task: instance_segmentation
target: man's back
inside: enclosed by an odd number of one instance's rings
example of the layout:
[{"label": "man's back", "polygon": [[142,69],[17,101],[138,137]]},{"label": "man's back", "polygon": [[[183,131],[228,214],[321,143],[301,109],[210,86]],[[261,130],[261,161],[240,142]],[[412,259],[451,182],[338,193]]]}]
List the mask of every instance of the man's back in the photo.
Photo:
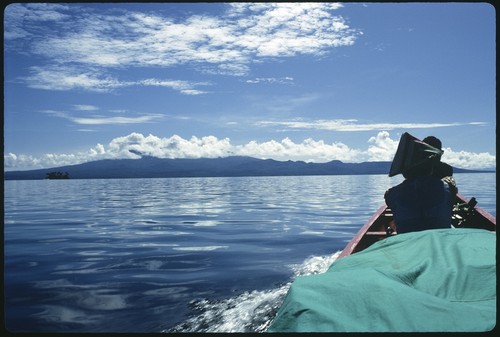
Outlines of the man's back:
[{"label": "man's back", "polygon": [[402,183],[388,190],[385,195],[386,204],[392,209],[397,228],[397,233],[404,233],[429,229],[446,228],[450,228],[451,224],[452,207],[454,200],[454,193],[447,184],[437,177],[433,176],[417,176],[403,181]]}]

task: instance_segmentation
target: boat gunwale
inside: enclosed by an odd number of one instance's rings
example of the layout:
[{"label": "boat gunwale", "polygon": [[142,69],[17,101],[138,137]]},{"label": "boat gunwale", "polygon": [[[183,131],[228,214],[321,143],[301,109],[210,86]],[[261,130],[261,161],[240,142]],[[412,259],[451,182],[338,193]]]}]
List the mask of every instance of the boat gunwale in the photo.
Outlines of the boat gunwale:
[{"label": "boat gunwale", "polygon": [[372,227],[375,222],[387,209],[387,205],[383,205],[379,207],[379,208],[371,217],[360,229],[355,235],[349,242],[337,258],[338,259],[347,256],[351,254],[362,239],[371,226]]},{"label": "boat gunwale", "polygon": [[[388,210],[388,206],[384,203],[369,219],[358,231],[348,243],[338,256],[337,260],[346,256],[353,254],[359,244],[364,238],[369,230],[382,215]],[[487,221],[493,224],[496,232],[496,218],[476,204],[473,209],[482,217]],[[456,195],[456,201],[463,203],[468,203],[472,198],[465,198],[462,194],[458,193]]]},{"label": "boat gunwale", "polygon": [[[479,206],[477,204],[474,208],[476,212],[477,212],[483,217],[487,220],[492,223],[496,226],[496,218]],[[467,198],[462,195],[459,193],[457,193],[457,198],[461,200],[465,203],[469,202],[471,198]]]}]

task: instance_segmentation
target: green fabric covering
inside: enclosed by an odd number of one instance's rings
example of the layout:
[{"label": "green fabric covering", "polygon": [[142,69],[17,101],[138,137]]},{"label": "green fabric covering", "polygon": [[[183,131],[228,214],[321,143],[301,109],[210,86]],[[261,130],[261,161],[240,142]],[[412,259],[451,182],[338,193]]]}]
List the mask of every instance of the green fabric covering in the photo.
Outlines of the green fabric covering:
[{"label": "green fabric covering", "polygon": [[436,229],[397,235],[378,242],[365,250],[334,262],[326,273],[298,277],[291,286],[279,312],[267,332],[455,332],[490,331],[496,326],[496,233],[479,229]]}]

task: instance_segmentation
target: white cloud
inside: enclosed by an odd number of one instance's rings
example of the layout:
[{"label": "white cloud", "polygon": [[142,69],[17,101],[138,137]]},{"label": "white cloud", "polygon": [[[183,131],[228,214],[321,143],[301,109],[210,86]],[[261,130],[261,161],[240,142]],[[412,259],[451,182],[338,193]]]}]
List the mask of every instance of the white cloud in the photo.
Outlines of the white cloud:
[{"label": "white cloud", "polygon": [[370,145],[367,151],[369,157],[371,161],[392,161],[393,157],[396,152],[399,142],[399,140],[391,140],[389,132],[385,131],[381,131],[376,136],[372,137],[367,141],[374,145]]},{"label": "white cloud", "polygon": [[[341,142],[327,143],[322,140],[314,140],[309,138],[297,143],[286,137],[280,141],[272,140],[263,142],[251,141],[245,144],[232,144],[229,138],[219,139],[214,136],[183,138],[177,135],[166,138],[162,138],[152,135],[145,136],[139,133],[133,133],[126,136],[113,139],[107,146],[99,144],[85,152],[70,154],[47,154],[40,157],[36,157],[29,155],[9,153],[4,155],[5,170],[44,168],[74,164],[101,159],[138,158],[138,153],[161,158],[210,158],[231,156],[235,155],[248,156],[265,159],[304,161],[309,162],[327,162],[333,160],[340,160],[346,162],[381,161],[391,161],[396,151],[399,140],[392,140],[388,131],[383,131],[368,139],[369,146],[365,149],[354,149]],[[488,153],[475,153],[460,151],[456,152],[446,147],[443,160],[451,165],[462,168],[473,169],[496,168],[496,157]]]},{"label": "white cloud", "polygon": [[281,84],[289,84],[293,83],[293,78],[291,77],[283,77],[279,78],[258,78],[246,80],[246,83],[254,84],[263,83],[268,83],[272,84],[276,83]]},{"label": "white cloud", "polygon": [[99,108],[95,106],[91,105],[73,105],[74,110],[83,111],[94,111],[99,110]]},{"label": "white cloud", "polygon": [[244,145],[235,147],[235,153],[241,155],[267,159],[267,158],[284,161],[289,160],[313,162],[327,162],[335,159],[347,162],[352,162],[359,161],[361,157],[368,158],[359,150],[351,149],[346,145],[339,142],[328,144],[321,140],[317,141],[309,138],[300,143],[295,143],[288,138],[278,141],[273,140],[260,143],[252,141]]},{"label": "white cloud", "polygon": [[64,5],[45,3],[47,4],[32,3],[21,6],[17,4],[11,4],[4,9],[4,21],[9,23],[4,25],[4,36],[5,40],[16,40],[29,37],[33,34],[29,31],[29,27],[24,27],[27,22],[40,22],[44,21],[49,22],[54,22],[67,20],[70,17],[63,13],[68,7]]},{"label": "white cloud", "polygon": [[[4,36],[6,40],[6,49],[10,50],[22,44],[24,53],[31,53],[45,58],[47,66],[32,69],[34,75],[24,78],[32,88],[56,90],[79,89],[97,91],[107,91],[130,85],[125,81],[106,76],[106,70],[128,67],[143,67],[147,66],[166,67],[189,64],[203,72],[240,76],[248,74],[250,65],[263,59],[289,57],[299,54],[322,55],[335,47],[352,45],[361,33],[349,27],[341,16],[332,13],[342,5],[329,3],[226,3],[227,12],[219,16],[195,15],[182,19],[150,13],[98,10],[77,5],[67,6],[12,4],[6,8],[5,25],[8,29]],[[187,88],[185,94],[201,94],[199,89]],[[41,22],[49,22],[53,26],[50,30]]]},{"label": "white cloud", "polygon": [[131,155],[129,150],[147,155],[162,158],[210,158],[227,156],[231,151],[232,147],[228,138],[220,140],[214,136],[210,136],[199,138],[194,136],[188,140],[176,135],[168,138],[162,138],[152,135],[146,137],[138,133],[133,133],[127,136],[116,138],[111,141],[107,153],[113,157],[137,158],[137,155]]},{"label": "white cloud", "polygon": [[109,92],[115,89],[119,88],[135,86],[146,86],[165,87],[187,95],[197,95],[206,93],[206,91],[196,89],[197,86],[205,86],[210,84],[206,82],[192,82],[179,80],[157,79],[152,78],[135,81],[122,81],[107,75],[102,71],[88,69],[80,70],[75,67],[64,66],[66,67],[32,67],[30,76],[24,78],[31,88],[39,89],[63,91],[78,89],[99,92]]},{"label": "white cloud", "polygon": [[[98,115],[87,115],[84,117],[78,116],[74,116],[64,112],[51,110],[46,110],[42,112],[50,115],[69,120],[76,124],[85,125],[93,125],[114,124],[112,125],[121,124],[132,124],[147,123],[160,120],[164,118],[164,116],[160,114],[150,114],[135,116],[120,116],[106,117]],[[88,108],[84,108],[88,110],[93,110]],[[84,131],[89,131],[87,130],[81,130]]]},{"label": "white cloud", "polygon": [[30,69],[31,75],[25,78],[30,88],[49,90],[56,90],[61,91],[78,89],[99,92],[108,92],[114,89],[130,85],[130,83],[120,81],[111,77],[103,75],[100,71],[87,69],[84,71],[78,70],[78,68],[66,66],[55,66],[43,67],[35,66]]},{"label": "white cloud", "polygon": [[456,152],[449,148],[445,148],[444,151],[445,151],[442,157],[442,160],[454,166],[467,169],[490,168],[496,168],[496,157],[489,153],[484,152],[480,153],[476,153],[464,151],[458,151]]},{"label": "white cloud", "polygon": [[474,125],[481,124],[487,124],[482,122],[466,123],[367,123],[360,123],[355,119],[340,119],[336,120],[327,120],[305,121],[301,120],[287,121],[261,121],[256,123],[257,126],[268,127],[279,126],[291,129],[315,129],[320,130],[343,131],[349,132],[358,131],[374,131],[383,130],[406,129],[434,128],[439,127],[445,127],[465,125],[474,124]]},{"label": "white cloud", "polygon": [[84,117],[86,118],[78,117],[68,117],[68,119],[72,120],[74,123],[86,125],[90,125],[113,124],[132,124],[145,123],[153,121],[163,117],[160,115],[144,115],[146,116],[130,117]]},{"label": "white cloud", "polygon": [[[310,104],[316,102],[322,98],[318,93],[306,93],[308,92],[297,95],[274,95],[268,99],[264,100],[258,95],[249,95],[245,97],[255,111],[264,111],[269,112],[272,114],[278,113],[279,114],[301,109]],[[254,123],[258,126],[274,126],[285,125],[286,122],[274,122],[263,121]]]},{"label": "white cloud", "polygon": [[197,95],[206,93],[206,91],[199,90],[195,89],[196,86],[201,85],[209,85],[209,83],[203,82],[192,82],[176,80],[167,80],[149,79],[141,80],[138,84],[146,86],[155,86],[171,88],[171,89],[176,90],[183,94],[190,95]]}]

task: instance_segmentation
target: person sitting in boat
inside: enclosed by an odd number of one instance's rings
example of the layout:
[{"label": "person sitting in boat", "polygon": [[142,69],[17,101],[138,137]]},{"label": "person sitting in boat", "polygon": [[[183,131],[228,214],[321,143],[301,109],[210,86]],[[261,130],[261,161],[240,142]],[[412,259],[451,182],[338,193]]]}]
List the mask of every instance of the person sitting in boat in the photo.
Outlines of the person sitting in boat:
[{"label": "person sitting in boat", "polygon": [[402,173],[405,179],[402,183],[387,190],[384,196],[387,205],[393,212],[396,230],[398,234],[431,229],[446,228],[451,228],[452,210],[457,190],[452,177],[448,174],[452,173],[452,168],[447,169],[447,164],[440,162],[442,150],[429,144],[419,140],[405,132],[401,139],[389,176]]}]

